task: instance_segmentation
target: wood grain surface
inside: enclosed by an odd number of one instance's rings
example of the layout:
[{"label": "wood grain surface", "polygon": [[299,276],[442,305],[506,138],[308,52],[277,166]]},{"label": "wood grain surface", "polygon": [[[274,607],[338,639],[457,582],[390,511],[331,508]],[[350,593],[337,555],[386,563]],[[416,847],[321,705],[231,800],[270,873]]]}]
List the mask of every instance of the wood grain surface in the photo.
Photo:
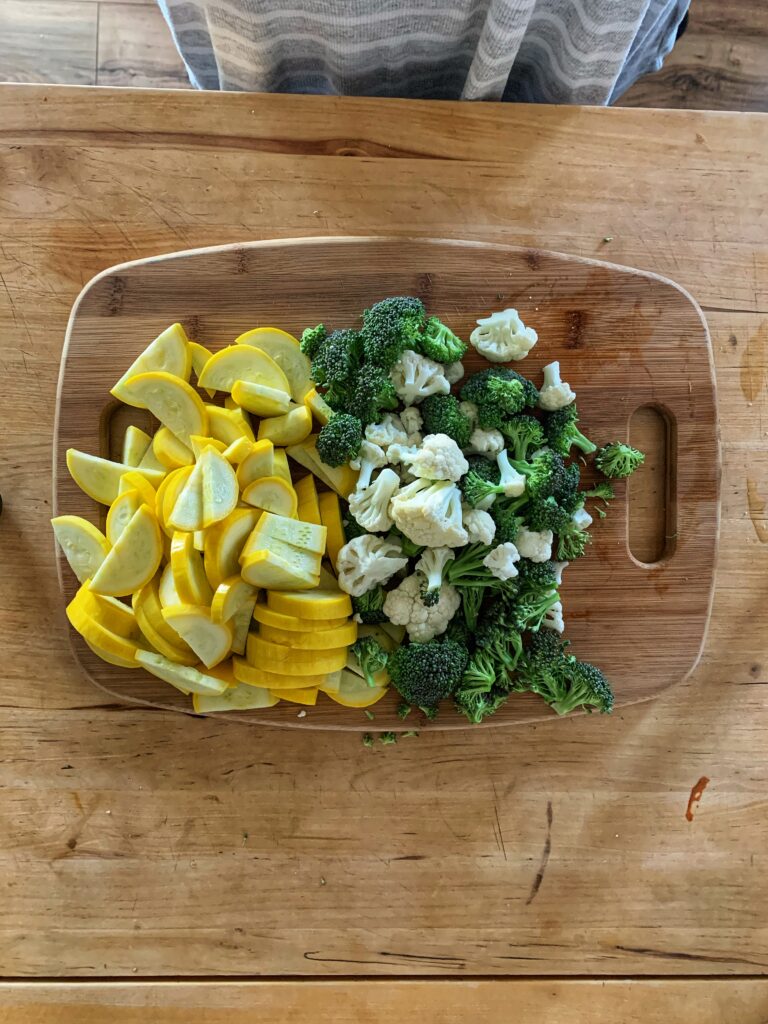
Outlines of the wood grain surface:
[{"label": "wood grain surface", "polygon": [[[766,576],[768,569],[768,120],[759,115],[467,105],[29,87],[0,88],[0,486],[5,506],[0,523],[0,882],[0,967],[6,977],[350,976],[393,975],[761,975],[768,969],[768,825]],[[247,729],[106,702],[77,668],[68,648],[49,527],[51,451],[56,381],[67,317],[78,292],[96,273],[115,263],[187,247],[316,234],[449,236],[556,249],[642,268],[676,279],[702,303],[712,333],[723,449],[722,528],[713,613],[704,655],[692,677],[657,700],[618,713],[520,729],[426,735],[367,752],[354,735]],[[684,816],[692,786],[704,775],[711,779],[690,823]]]},{"label": "wood grain surface", "polygon": [[[68,328],[58,390],[54,514],[78,514],[103,527],[104,509],[81,492],[66,470],[66,452],[71,447],[108,457],[120,448],[125,424],[110,438],[115,407],[108,389],[163,328],[180,319],[192,338],[215,350],[257,325],[275,325],[296,335],[317,321],[338,327],[357,324],[361,311],[388,294],[414,294],[466,339],[479,315],[513,305],[541,339],[520,369],[538,381],[542,365],[556,359],[578,395],[582,428],[599,444],[628,439],[630,419],[639,408],[655,407],[666,419],[671,456],[663,485],[669,495],[664,550],[652,565],[640,564],[628,547],[629,503],[621,483],[609,517],[594,528],[588,556],[567,571],[563,591],[568,636],[578,657],[600,665],[613,682],[618,708],[653,696],[685,677],[698,661],[710,612],[717,540],[720,463],[710,342],[702,315],[689,296],[669,282],[641,272],[530,248],[522,249],[453,241],[351,238],[267,242],[191,252],[116,267],[88,285],[75,303]],[[89,676],[112,697],[189,711],[191,700],[143,671],[130,672],[105,663],[72,631],[75,655]],[[225,719],[306,729],[331,728],[368,732],[372,724],[364,712],[343,708],[324,696],[300,718],[290,702],[261,712],[226,713]],[[432,723],[420,712],[403,721],[396,715],[400,697],[393,689],[375,710],[377,728],[387,730],[478,728],[448,708]],[[553,714],[535,695],[515,695],[482,729],[551,718]],[[71,600],[79,586],[62,553],[58,553],[64,602]],[[463,360],[467,375],[490,365],[471,347]],[[613,627],[617,617],[627,624],[620,634]]]},{"label": "wood grain surface", "polygon": [[274,1024],[293,1024],[300,1020],[318,1024],[390,1024],[394,1020],[407,1024],[462,1024],[479,1019],[492,1024],[568,1024],[712,1024],[764,1024],[768,1007],[768,980],[610,981],[532,981],[518,979],[485,981],[270,982],[202,983],[34,983],[0,984],[0,1024],[116,1024],[248,1024],[263,1018]]}]

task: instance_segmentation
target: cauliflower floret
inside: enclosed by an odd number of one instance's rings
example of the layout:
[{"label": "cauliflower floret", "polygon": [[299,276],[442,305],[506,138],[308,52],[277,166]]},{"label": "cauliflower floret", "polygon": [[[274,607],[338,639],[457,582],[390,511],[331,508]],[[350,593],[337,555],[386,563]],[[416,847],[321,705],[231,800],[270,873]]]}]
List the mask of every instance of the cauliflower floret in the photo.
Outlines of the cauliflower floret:
[{"label": "cauliflower floret", "polygon": [[516,309],[510,308],[492,314],[488,317],[477,320],[478,325],[470,336],[470,342],[488,361],[501,363],[511,361],[518,361],[524,358],[539,339],[535,330],[524,325]]},{"label": "cauliflower floret", "polygon": [[470,422],[473,428],[477,426],[478,418],[478,409],[476,403],[469,401],[461,401],[459,404],[459,410]]},{"label": "cauliflower floret", "polygon": [[515,563],[520,560],[521,555],[515,544],[509,542],[499,545],[492,549],[483,560],[483,565],[491,571],[492,575],[500,580],[505,581],[517,577],[518,573]]},{"label": "cauliflower floret", "polygon": [[445,375],[443,365],[411,350],[406,350],[399,361],[391,368],[390,377],[398,394],[406,406],[410,406],[432,394],[449,394],[450,385]]},{"label": "cauliflower floret", "polygon": [[385,600],[383,610],[390,622],[405,626],[411,642],[424,643],[443,633],[460,606],[461,599],[457,590],[449,584],[442,584],[439,600],[431,606],[425,605],[421,597],[423,579],[417,573],[405,578],[395,589],[389,592]]},{"label": "cauliflower floret", "polygon": [[572,516],[572,521],[578,530],[583,531],[587,530],[593,521],[592,517],[583,507],[575,511]]},{"label": "cauliflower floret", "polygon": [[464,376],[464,368],[463,363],[459,360],[444,365],[444,373],[450,385],[458,383]]},{"label": "cauliflower floret", "polygon": [[385,583],[397,572],[404,568],[408,562],[407,557],[403,555],[401,545],[393,539],[366,534],[355,538],[343,546],[339,552],[337,562],[338,582],[341,590],[353,596],[360,596],[381,583]]},{"label": "cauliflower floret", "polygon": [[556,574],[556,583],[558,587],[562,584],[562,578],[564,570],[568,567],[570,563],[566,561],[560,562],[556,561],[551,564]]},{"label": "cauliflower floret", "polygon": [[576,397],[575,393],[567,382],[562,381],[560,377],[560,365],[557,360],[543,367],[544,383],[539,393],[539,407],[547,411],[555,411],[568,405],[574,401]]},{"label": "cauliflower floret", "polygon": [[423,424],[423,419],[421,414],[417,407],[411,406],[402,410],[400,414],[400,419],[407,436],[407,445],[417,445],[421,443],[422,437],[421,431]]},{"label": "cauliflower floret", "polygon": [[469,471],[469,464],[455,441],[446,434],[439,433],[427,435],[419,448],[398,449],[397,454],[399,463],[404,463],[415,476],[433,480],[446,480],[457,481]]},{"label": "cauliflower floret", "polygon": [[550,607],[541,623],[543,627],[554,630],[562,634],[564,630],[563,605],[561,601],[558,601]]},{"label": "cauliflower floret", "polygon": [[403,487],[391,500],[390,513],[398,529],[416,545],[431,547],[461,547],[467,543],[467,533],[462,524],[461,493],[458,487],[450,481],[434,481],[420,478]]},{"label": "cauliflower floret", "polygon": [[496,523],[488,512],[481,509],[474,509],[470,506],[462,505],[462,521],[468,535],[468,544],[481,543],[485,545],[490,545],[494,538],[496,530]]},{"label": "cauliflower floret", "polygon": [[478,454],[488,456],[494,458],[504,450],[505,446],[505,441],[504,437],[499,430],[493,428],[487,429],[483,429],[476,427],[473,431],[470,437],[468,451],[473,454]]},{"label": "cauliflower floret", "polygon": [[387,532],[393,524],[388,511],[390,501],[395,492],[399,489],[401,481],[397,473],[389,468],[385,468],[378,474],[377,478],[364,489],[357,488],[349,497],[349,510],[359,525],[371,533]]},{"label": "cauliflower floret", "polygon": [[415,571],[424,577],[421,594],[421,600],[428,607],[437,604],[440,596],[443,577],[447,563],[455,559],[456,555],[452,549],[446,547],[425,549],[421,556],[416,563]]},{"label": "cauliflower floret", "polygon": [[520,555],[535,562],[544,562],[550,560],[553,540],[553,534],[551,530],[537,531],[532,531],[521,525],[516,537],[516,545]]},{"label": "cauliflower floret", "polygon": [[365,439],[372,444],[376,445],[385,451],[392,443],[408,444],[408,436],[398,415],[391,413],[386,413],[380,423],[369,424],[365,431]]},{"label": "cauliflower floret", "polygon": [[360,471],[355,490],[362,491],[369,486],[374,469],[384,466],[387,462],[387,457],[380,446],[365,439],[362,443],[360,452],[357,459],[350,461],[349,465],[352,469]]}]

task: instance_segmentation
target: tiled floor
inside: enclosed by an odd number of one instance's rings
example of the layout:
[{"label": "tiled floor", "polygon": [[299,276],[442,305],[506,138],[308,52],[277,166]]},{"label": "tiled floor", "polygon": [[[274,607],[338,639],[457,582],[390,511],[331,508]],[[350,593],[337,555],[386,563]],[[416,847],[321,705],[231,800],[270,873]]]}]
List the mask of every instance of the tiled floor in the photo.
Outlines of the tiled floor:
[{"label": "tiled floor", "polygon": [[[153,0],[0,0],[0,81],[73,83],[121,86],[190,88],[187,77],[166,25]],[[659,73],[643,78],[621,99],[620,105],[768,111],[768,2],[764,0],[693,0],[688,28]]]}]

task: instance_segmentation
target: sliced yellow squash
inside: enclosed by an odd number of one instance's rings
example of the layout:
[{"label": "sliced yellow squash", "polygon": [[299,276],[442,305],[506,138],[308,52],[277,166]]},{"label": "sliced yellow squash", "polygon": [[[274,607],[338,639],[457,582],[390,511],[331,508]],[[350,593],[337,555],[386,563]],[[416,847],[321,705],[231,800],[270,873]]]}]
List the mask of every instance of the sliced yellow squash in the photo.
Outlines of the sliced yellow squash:
[{"label": "sliced yellow squash", "polygon": [[308,408],[302,404],[291,409],[284,415],[262,419],[259,424],[257,436],[259,440],[264,439],[271,439],[275,445],[285,446],[298,444],[303,441],[310,435],[312,427],[312,417]]},{"label": "sliced yellow squash", "polygon": [[323,463],[316,451],[316,435],[312,435],[301,443],[289,446],[287,450],[287,455],[313,473],[333,490],[346,499],[355,488],[359,473],[347,465],[334,468]]},{"label": "sliced yellow squash", "polygon": [[247,685],[279,689],[287,689],[319,686],[326,680],[327,676],[322,674],[299,676],[294,679],[290,676],[277,674],[254,666],[244,659],[235,656],[232,660],[234,674],[237,680]]},{"label": "sliced yellow squash", "polygon": [[156,456],[151,442],[137,468],[140,471],[150,470],[161,473],[164,477],[168,473],[168,469]]},{"label": "sliced yellow squash", "polygon": [[164,608],[162,613],[166,621],[188,645],[209,669],[221,661],[229,654],[232,640],[232,632],[227,624],[215,623],[211,620],[209,608],[184,604]]},{"label": "sliced yellow squash", "polygon": [[341,626],[329,629],[315,630],[305,633],[298,633],[294,631],[284,630],[263,624],[259,628],[259,635],[271,642],[291,646],[295,650],[314,650],[318,651],[331,649],[353,644],[357,638],[357,622],[348,621]]},{"label": "sliced yellow squash", "polygon": [[127,384],[128,380],[140,374],[156,371],[162,371],[187,381],[191,371],[191,354],[187,337],[181,324],[175,323],[161,333],[132,364],[110,391],[113,396],[127,404],[142,407],[135,400],[136,396],[128,397],[129,391]]},{"label": "sliced yellow squash", "polygon": [[298,504],[296,493],[292,486],[280,477],[272,476],[259,478],[246,486],[241,495],[243,501],[253,506],[282,516],[295,517],[297,512]]},{"label": "sliced yellow squash", "polygon": [[324,691],[333,701],[346,707],[355,708],[363,708],[371,706],[376,703],[386,694],[388,688],[386,685],[370,687],[364,678],[343,667],[340,677],[339,685],[337,690],[328,689]]},{"label": "sliced yellow squash", "polygon": [[121,493],[111,505],[107,515],[106,524],[106,535],[110,545],[114,545],[123,531],[127,526],[133,516],[144,502],[138,490],[134,489]]},{"label": "sliced yellow squash", "polygon": [[93,524],[77,516],[64,515],[53,518],[51,522],[55,537],[71,568],[79,582],[83,583],[95,574],[109,553],[111,543]]},{"label": "sliced yellow squash", "polygon": [[261,709],[271,707],[278,703],[279,698],[272,695],[269,690],[241,684],[235,687],[230,687],[217,696],[207,696],[200,694],[193,694],[193,709],[200,714],[214,712]]},{"label": "sliced yellow squash", "polygon": [[318,589],[307,593],[299,592],[268,592],[267,597],[268,607],[277,612],[315,621],[351,615],[352,611],[351,599],[345,593]]},{"label": "sliced yellow squash", "polygon": [[274,448],[274,460],[273,475],[278,476],[285,480],[288,484],[292,486],[292,477],[285,448]]},{"label": "sliced yellow squash", "polygon": [[215,353],[204,366],[199,378],[199,386],[229,392],[237,381],[244,381],[261,384],[284,392],[290,391],[289,383],[284,373],[271,357],[259,349],[244,345],[231,345]]},{"label": "sliced yellow squash", "polygon": [[243,655],[245,652],[247,640],[252,622],[252,614],[255,603],[255,599],[248,604],[241,607],[228,622],[232,630],[232,639],[231,650],[233,654]]},{"label": "sliced yellow squash", "polygon": [[248,485],[259,478],[274,476],[274,446],[271,441],[263,440],[251,444],[251,450],[238,466],[237,478],[240,489],[244,490]]},{"label": "sliced yellow squash", "polygon": [[271,626],[283,631],[290,631],[296,633],[307,632],[311,630],[322,631],[342,626],[349,621],[347,615],[325,620],[316,620],[304,619],[291,615],[286,615],[276,612],[260,601],[254,606],[253,619],[260,624]]},{"label": "sliced yellow squash", "polygon": [[194,546],[194,535],[190,532],[174,532],[171,542],[170,564],[172,569],[174,585],[182,604],[199,605],[210,605],[213,597],[213,591],[205,574],[202,555]]},{"label": "sliced yellow squash", "polygon": [[154,453],[161,464],[170,470],[192,465],[194,461],[193,450],[175,436],[168,427],[163,426],[158,429],[152,440]]},{"label": "sliced yellow squash", "polygon": [[[144,475],[139,470],[131,470],[123,475],[118,486],[118,496],[129,490],[136,490],[138,491],[143,503],[147,504],[151,509],[155,508],[157,492],[153,486],[149,483]],[[162,486],[163,480],[159,486]]]},{"label": "sliced yellow squash", "polygon": [[131,472],[138,472],[154,487],[159,486],[164,477],[165,470],[157,471],[141,468],[135,470],[131,467],[121,463],[114,462],[73,449],[69,449],[66,454],[66,461],[69,472],[76,484],[92,499],[106,505],[111,505],[118,495],[121,476]]},{"label": "sliced yellow squash", "polygon": [[[198,380],[205,364],[212,357],[212,352],[200,343],[190,340],[188,344],[191,360],[191,368]],[[209,397],[213,397],[215,393],[215,389],[206,389]]]},{"label": "sliced yellow squash", "polygon": [[168,607],[182,603],[175,587],[172,570],[172,566],[169,564],[164,568],[160,578],[158,590],[158,595],[160,602],[162,608]]},{"label": "sliced yellow squash", "polygon": [[129,425],[125,432],[121,459],[124,464],[134,467],[138,467],[152,442],[152,438],[146,433],[135,425]]},{"label": "sliced yellow squash", "polygon": [[192,472],[194,468],[190,466],[171,471],[158,488],[155,503],[155,511],[162,530],[163,530],[169,540],[175,531],[168,523],[168,519],[172,513],[176,500]]},{"label": "sliced yellow squash", "polygon": [[215,696],[225,691],[228,687],[227,682],[194,667],[175,664],[163,656],[141,651],[137,655],[137,662],[150,673],[182,690],[187,693]]},{"label": "sliced yellow squash", "polygon": [[322,426],[326,425],[329,421],[333,411],[321,395],[313,387],[304,397],[304,403],[309,408],[318,424]]},{"label": "sliced yellow squash", "polygon": [[94,619],[110,631],[126,639],[136,641],[140,639],[141,633],[132,608],[115,598],[96,594],[90,590],[87,582],[77,590],[71,605],[79,607],[85,614]]},{"label": "sliced yellow squash", "polygon": [[294,703],[311,706],[316,704],[318,690],[317,686],[307,688],[273,689],[271,691],[273,697]]},{"label": "sliced yellow squash", "polygon": [[128,524],[93,577],[90,586],[94,592],[112,596],[122,596],[130,594],[144,585],[155,575],[162,559],[163,551],[160,528],[153,511],[146,505],[141,505]]},{"label": "sliced yellow squash", "polygon": [[209,434],[228,446],[241,437],[247,437],[252,443],[255,439],[252,430],[244,417],[235,415],[235,411],[207,404],[206,409],[209,420]]},{"label": "sliced yellow squash", "polygon": [[239,466],[251,452],[253,448],[253,444],[247,437],[242,436],[223,449],[224,456],[231,465],[240,467]]},{"label": "sliced yellow squash", "polygon": [[109,629],[96,619],[89,615],[80,602],[75,598],[67,607],[66,612],[69,622],[78,633],[83,637],[94,652],[106,660],[117,658],[132,666],[136,661],[138,647],[136,642],[121,636]]},{"label": "sliced yellow squash", "polygon": [[[276,590],[290,590],[311,589],[317,587],[320,573],[303,572],[297,569],[279,555],[269,550],[259,550],[250,555],[242,564],[241,572],[244,579],[255,587],[270,588]],[[307,553],[301,553],[311,558]]]},{"label": "sliced yellow squash", "polygon": [[321,522],[327,529],[327,554],[334,568],[336,567],[339,552],[346,542],[342,522],[341,507],[338,495],[333,492],[324,492],[318,495],[318,502]]},{"label": "sliced yellow squash", "polygon": [[245,606],[250,606],[252,614],[258,591],[238,574],[230,577],[221,583],[214,594],[211,604],[211,615],[214,622],[226,622],[230,619]]},{"label": "sliced yellow squash", "polygon": [[223,580],[240,572],[239,558],[244,544],[257,523],[262,513],[254,509],[238,508],[225,519],[206,531],[204,555],[204,567],[211,586],[216,589]]},{"label": "sliced yellow squash", "polygon": [[243,548],[242,555],[247,555],[262,548],[268,548],[272,539],[321,556],[325,553],[326,539],[326,531],[324,527],[265,511],[261,516]]},{"label": "sliced yellow squash", "polygon": [[[224,453],[227,448],[223,441],[213,437],[205,437],[198,435],[192,435],[190,439],[192,451],[195,460],[199,458],[203,450],[207,447],[212,447],[220,453]],[[246,438],[240,438],[245,444],[250,444]]]},{"label": "sliced yellow squash", "polygon": [[257,383],[246,381],[235,381],[232,390],[232,397],[237,404],[248,412],[261,417],[282,415],[288,411],[291,405],[291,397],[289,393]]},{"label": "sliced yellow squash", "polygon": [[129,379],[125,386],[127,396],[125,400],[132,404],[140,403],[145,407],[186,446],[190,448],[190,436],[194,434],[203,435],[208,433],[208,415],[202,400],[194,389],[183,380],[168,373],[158,372],[143,373]]},{"label": "sliced yellow squash", "polygon": [[321,521],[315,477],[311,474],[307,474],[294,485],[294,489],[297,495],[298,504],[297,513],[299,519],[307,523],[320,525]]},{"label": "sliced yellow squash", "polygon": [[164,620],[158,594],[156,577],[133,595],[132,604],[136,619],[143,635],[151,647],[174,663],[190,665],[195,665],[198,659],[188,646]]},{"label": "sliced yellow squash", "polygon": [[289,382],[291,396],[295,402],[302,402],[305,396],[313,387],[310,361],[301,351],[298,340],[287,332],[273,327],[261,327],[249,331],[236,338],[236,344],[251,345],[265,352],[281,368]]},{"label": "sliced yellow squash", "polygon": [[[203,476],[203,467],[201,461],[197,461],[191,470],[178,491],[172,496],[170,487],[164,499],[165,525],[173,530],[180,530],[189,532],[204,529]],[[167,505],[172,497],[176,497],[171,510],[167,512]]]},{"label": "sliced yellow squash", "polygon": [[234,469],[221,453],[209,446],[200,455],[197,465],[202,471],[202,488],[203,528],[207,528],[224,519],[234,511],[237,505],[239,496],[237,480]]},{"label": "sliced yellow squash", "polygon": [[326,674],[343,668],[346,663],[347,647],[325,651],[297,651],[286,646],[274,644],[251,632],[248,638],[246,652],[247,661],[255,667],[280,675],[302,676]]}]

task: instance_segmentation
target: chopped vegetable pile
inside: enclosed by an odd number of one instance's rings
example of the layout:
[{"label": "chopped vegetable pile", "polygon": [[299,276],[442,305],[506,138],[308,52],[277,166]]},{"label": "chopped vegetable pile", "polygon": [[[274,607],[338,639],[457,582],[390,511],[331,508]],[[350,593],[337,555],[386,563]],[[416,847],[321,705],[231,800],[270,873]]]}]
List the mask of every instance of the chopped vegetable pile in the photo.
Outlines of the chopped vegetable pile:
[{"label": "chopped vegetable pile", "polygon": [[[574,392],[561,378],[557,361],[545,366],[540,387],[503,363],[523,359],[539,339],[512,308],[480,319],[469,340],[491,365],[464,380],[465,343],[415,298],[400,296],[374,303],[356,327],[330,331],[322,324],[306,329],[300,340],[276,328],[256,328],[213,355],[175,323],[149,345],[111,390],[116,399],[152,415],[159,425],[152,435],[133,425],[126,431],[121,462],[70,449],[66,465],[78,486],[108,510],[104,532],[77,515],[54,518],[54,533],[80,585],[66,613],[95,655],[116,666],[143,669],[189,695],[197,712],[267,708],[281,701],[312,707],[322,695],[346,707],[367,709],[395,688],[401,719],[418,707],[430,719],[453,710],[479,724],[518,692],[536,693],[560,715],[578,708],[610,712],[614,694],[601,671],[570,654],[559,590],[564,569],[588,549],[593,512],[602,517],[615,494],[609,478],[624,479],[642,463],[644,455],[621,441],[598,446],[581,431]],[[604,479],[582,490],[579,463],[587,455]]]}]

